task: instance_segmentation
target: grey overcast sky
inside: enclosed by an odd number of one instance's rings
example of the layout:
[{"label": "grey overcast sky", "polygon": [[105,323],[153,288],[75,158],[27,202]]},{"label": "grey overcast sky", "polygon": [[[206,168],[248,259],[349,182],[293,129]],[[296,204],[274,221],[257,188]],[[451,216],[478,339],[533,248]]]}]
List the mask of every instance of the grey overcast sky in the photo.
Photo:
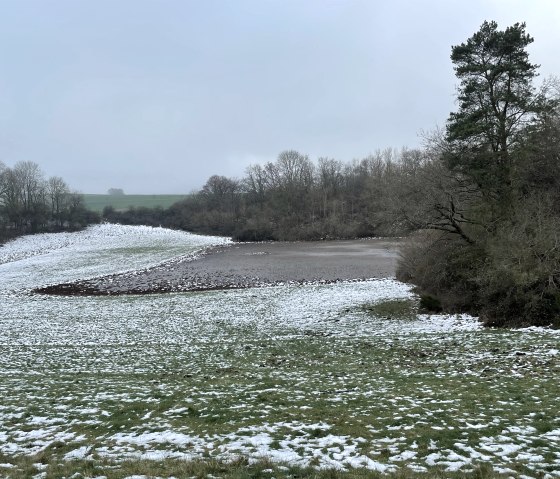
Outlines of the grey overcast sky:
[{"label": "grey overcast sky", "polygon": [[455,80],[450,59],[451,46],[463,42],[476,31],[484,20],[496,20],[501,28],[524,21],[535,41],[530,48],[531,60],[541,65],[541,77],[560,74],[560,0],[548,0],[77,0],[0,0],[0,160],[10,166],[21,159],[37,162],[46,174],[62,176],[73,188],[85,193],[105,193],[109,187],[123,188],[126,193],[185,193],[201,187],[212,173],[240,178],[249,164],[274,160],[283,149],[295,149],[315,159],[323,155],[346,161],[364,157],[378,149],[420,146],[419,132],[443,125],[454,107]]}]

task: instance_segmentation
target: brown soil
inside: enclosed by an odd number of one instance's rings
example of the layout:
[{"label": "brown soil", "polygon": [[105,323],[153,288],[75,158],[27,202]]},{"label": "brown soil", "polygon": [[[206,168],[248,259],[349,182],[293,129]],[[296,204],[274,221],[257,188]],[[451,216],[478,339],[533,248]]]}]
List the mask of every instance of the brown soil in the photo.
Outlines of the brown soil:
[{"label": "brown soil", "polygon": [[283,242],[234,244],[208,249],[199,259],[191,260],[179,258],[145,270],[126,273],[70,283],[55,285],[37,289],[38,293],[61,295],[102,295],[141,294],[180,291],[193,291],[255,287],[288,283],[300,283],[315,282],[330,283],[345,280],[356,280],[394,276],[399,244],[399,239],[368,239],[364,240],[345,240],[314,242]]}]

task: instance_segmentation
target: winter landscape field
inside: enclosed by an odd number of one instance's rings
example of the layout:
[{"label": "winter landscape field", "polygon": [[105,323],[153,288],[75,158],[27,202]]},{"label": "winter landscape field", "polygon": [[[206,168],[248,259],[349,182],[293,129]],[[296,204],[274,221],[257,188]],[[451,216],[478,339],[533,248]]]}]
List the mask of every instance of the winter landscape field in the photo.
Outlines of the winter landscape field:
[{"label": "winter landscape field", "polygon": [[485,329],[472,317],[416,315],[414,311],[415,299],[409,286],[391,279],[202,292],[98,297],[47,296],[30,293],[36,287],[145,268],[185,254],[194,258],[203,248],[229,242],[224,238],[198,236],[170,230],[104,224],[76,233],[50,234],[23,237],[0,248],[0,477],[88,477],[92,478],[203,477],[487,477],[560,478],[560,419],[559,410],[560,334],[548,329],[502,330]]}]

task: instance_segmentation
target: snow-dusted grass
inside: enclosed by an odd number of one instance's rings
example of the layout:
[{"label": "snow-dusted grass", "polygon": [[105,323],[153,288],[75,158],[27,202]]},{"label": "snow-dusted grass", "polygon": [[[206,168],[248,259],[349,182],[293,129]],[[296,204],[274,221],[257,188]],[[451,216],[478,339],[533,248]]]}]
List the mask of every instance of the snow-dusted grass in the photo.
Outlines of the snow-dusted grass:
[{"label": "snow-dusted grass", "polygon": [[227,238],[196,235],[184,232],[144,226],[126,226],[110,224],[103,224],[89,227],[81,232],[71,233],[51,233],[26,236],[10,242],[0,247],[0,291],[26,289],[30,289],[46,285],[135,270],[151,266],[178,256],[191,255],[206,247],[231,242]]},{"label": "snow-dusted grass", "polygon": [[250,472],[261,477],[286,477],[313,472],[330,477],[347,473],[434,477],[462,477],[473,473],[488,477],[560,477],[559,336],[547,331],[485,331],[472,317],[419,316],[415,319],[386,319],[381,302],[411,299],[409,286],[390,280],[161,295],[118,297],[51,297],[28,294],[29,290],[39,285],[141,267],[224,240],[162,230],[104,225],[75,235],[45,235],[22,239],[0,249],[0,258],[13,258],[0,267],[0,476],[27,477],[38,473],[57,478],[79,472],[84,476],[223,476],[242,477]]}]

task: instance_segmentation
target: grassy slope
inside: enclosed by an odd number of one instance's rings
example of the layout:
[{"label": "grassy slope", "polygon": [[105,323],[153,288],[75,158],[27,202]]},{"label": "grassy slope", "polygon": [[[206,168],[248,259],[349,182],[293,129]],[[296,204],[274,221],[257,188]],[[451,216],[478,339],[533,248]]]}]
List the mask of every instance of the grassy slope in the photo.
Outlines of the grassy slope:
[{"label": "grassy slope", "polygon": [[169,207],[174,203],[182,199],[187,195],[129,195],[119,196],[96,194],[84,194],[84,200],[87,208],[94,211],[101,212],[105,206],[111,206],[116,210],[125,210],[131,207],[154,207],[159,206],[165,208]]},{"label": "grassy slope", "polygon": [[[515,426],[526,430],[527,449],[542,456],[543,469],[551,472],[556,451],[553,444],[538,437],[557,428],[558,363],[556,356],[541,357],[538,353],[557,345],[557,338],[490,330],[475,334],[452,334],[359,338],[307,332],[282,338],[268,337],[250,328],[243,331],[224,323],[218,330],[228,341],[211,340],[198,343],[196,355],[188,354],[182,345],[132,345],[115,350],[100,347],[68,348],[56,355],[37,346],[33,354],[51,358],[50,368],[40,367],[42,374],[8,375],[1,381],[8,392],[5,407],[31,416],[56,418],[65,410],[67,429],[83,438],[83,444],[97,449],[107,445],[108,437],[122,431],[154,430],[153,424],[201,438],[236,432],[241,427],[285,423],[271,434],[275,441],[270,448],[281,448],[282,441],[295,435],[306,441],[320,441],[332,434],[349,438],[366,438],[358,447],[377,461],[406,467],[385,477],[501,478],[524,473],[535,477],[525,461],[503,456],[503,461],[513,471],[503,474],[491,468],[497,458],[479,446],[498,436],[508,443],[516,439]],[[15,478],[32,476],[42,462],[48,477],[71,476],[75,471],[87,476],[104,475],[111,479],[137,473],[152,476],[203,477],[210,473],[222,477],[331,477],[384,477],[374,472],[358,469],[343,472],[269,463],[266,459],[251,466],[244,457],[227,466],[211,458],[215,451],[208,449],[206,459],[190,462],[173,459],[114,461],[95,454],[93,458],[62,462],[64,455],[76,448],[76,444],[61,442],[32,457],[0,454],[0,463],[16,465],[0,471]],[[426,464],[425,459],[431,452],[450,451],[470,456],[457,446],[458,442],[471,445],[489,458],[474,460],[470,472],[450,472],[435,466],[419,473],[406,468],[407,459],[395,457],[399,449],[413,451],[419,456],[411,461]],[[320,424],[325,421],[332,426],[328,429],[291,430],[290,423]],[[83,368],[84,355],[96,357],[95,367]],[[55,409],[54,397],[65,398],[62,410]],[[13,415],[14,427],[21,428],[21,417]],[[85,408],[106,411],[105,415],[92,414]],[[518,349],[531,352],[522,356],[515,355]],[[111,363],[113,372],[100,366]],[[84,414],[94,421],[84,424]],[[12,360],[26,355],[21,350]]]}]

